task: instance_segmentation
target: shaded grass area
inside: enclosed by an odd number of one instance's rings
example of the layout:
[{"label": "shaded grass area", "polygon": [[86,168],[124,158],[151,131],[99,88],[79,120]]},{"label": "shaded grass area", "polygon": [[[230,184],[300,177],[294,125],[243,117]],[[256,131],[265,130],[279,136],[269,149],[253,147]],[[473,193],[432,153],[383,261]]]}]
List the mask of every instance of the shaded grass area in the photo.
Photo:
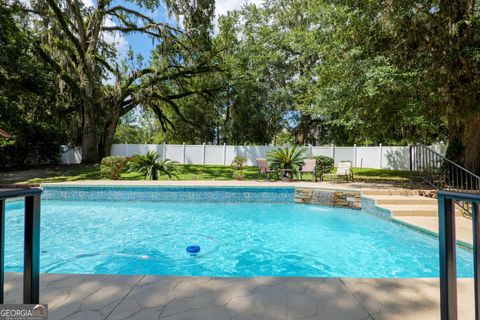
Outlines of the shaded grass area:
[{"label": "shaded grass area", "polygon": [[[0,183],[4,184],[17,183],[34,183],[57,182],[75,181],[84,180],[99,180],[103,179],[100,175],[100,167],[97,163],[92,165],[65,165],[47,166],[34,169],[17,171],[0,172]],[[232,176],[233,170],[230,166],[216,165],[177,165],[177,177],[173,180],[233,180]],[[392,183],[401,186],[409,182],[409,171],[371,169],[367,168],[353,168],[355,181],[376,183],[383,182]],[[246,167],[244,170],[246,180],[257,180],[257,167]],[[120,180],[143,180],[144,177],[136,173],[122,173]],[[303,176],[303,180],[312,180],[312,176],[307,174]],[[167,175],[160,175],[160,180],[168,180]]]}]

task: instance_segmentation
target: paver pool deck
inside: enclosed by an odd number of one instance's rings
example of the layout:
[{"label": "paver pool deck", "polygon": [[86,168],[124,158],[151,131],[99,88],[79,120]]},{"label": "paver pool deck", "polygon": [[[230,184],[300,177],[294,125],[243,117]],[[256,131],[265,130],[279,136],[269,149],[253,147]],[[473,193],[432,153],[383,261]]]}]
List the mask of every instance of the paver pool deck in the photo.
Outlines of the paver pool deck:
[{"label": "paver pool deck", "polygon": [[[149,276],[84,275],[41,274],[41,302],[49,305],[49,320],[70,319],[86,320],[107,319],[160,319],[231,320],[263,319],[374,320],[382,319],[395,320],[436,320],[440,319],[438,279],[364,279],[342,278],[291,278],[269,277],[244,278],[178,277]],[[473,279],[459,279],[458,287],[459,319],[473,319],[474,314],[473,289]],[[5,286],[6,303],[21,303],[21,273],[7,273]]]}]

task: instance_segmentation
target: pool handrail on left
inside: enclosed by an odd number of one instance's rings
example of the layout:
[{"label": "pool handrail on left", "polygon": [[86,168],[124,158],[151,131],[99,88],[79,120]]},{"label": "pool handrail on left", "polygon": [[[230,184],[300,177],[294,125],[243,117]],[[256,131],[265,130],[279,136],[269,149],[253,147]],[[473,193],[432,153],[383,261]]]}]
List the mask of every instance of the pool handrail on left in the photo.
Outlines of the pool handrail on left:
[{"label": "pool handrail on left", "polygon": [[23,304],[39,304],[39,289],[40,247],[40,204],[42,189],[36,188],[0,187],[0,192],[0,304],[4,304],[4,270],[5,266],[4,262],[5,244],[5,203],[7,199],[23,197],[25,202],[25,220],[24,249]]}]

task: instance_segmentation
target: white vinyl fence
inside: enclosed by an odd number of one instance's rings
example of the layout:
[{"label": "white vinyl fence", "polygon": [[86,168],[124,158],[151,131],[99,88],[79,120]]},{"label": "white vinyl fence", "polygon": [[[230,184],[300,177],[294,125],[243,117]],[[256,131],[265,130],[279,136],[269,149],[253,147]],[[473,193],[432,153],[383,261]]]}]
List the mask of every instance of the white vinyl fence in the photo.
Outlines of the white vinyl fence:
[{"label": "white vinyl fence", "polygon": [[[143,154],[149,151],[155,151],[159,153],[162,159],[168,159],[183,164],[196,164],[229,165],[236,155],[240,155],[247,158],[247,165],[256,165],[255,158],[265,158],[267,153],[272,150],[279,148],[279,146],[242,146],[220,145],[189,145],[183,144],[179,145],[171,144],[113,144],[111,156],[125,156],[129,157],[135,154]],[[409,170],[409,147],[372,146],[372,147],[359,146],[347,147],[339,147],[333,145],[329,146],[306,146],[309,156],[316,156],[322,155],[332,157],[337,165],[339,161],[351,161],[355,167],[401,170]],[[69,150],[62,155],[62,163],[80,163],[81,159],[81,153],[77,147]],[[430,147],[444,155],[446,146],[442,144],[432,146]]]}]

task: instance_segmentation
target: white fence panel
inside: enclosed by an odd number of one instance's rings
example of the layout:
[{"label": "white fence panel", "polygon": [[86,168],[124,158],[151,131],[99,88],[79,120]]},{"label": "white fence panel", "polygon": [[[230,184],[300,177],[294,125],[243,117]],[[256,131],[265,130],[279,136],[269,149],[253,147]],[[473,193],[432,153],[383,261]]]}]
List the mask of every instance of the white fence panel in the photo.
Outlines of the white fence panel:
[{"label": "white fence panel", "polygon": [[[219,165],[223,165],[224,163],[224,156],[225,158],[224,151],[224,146],[212,145],[206,145],[205,148],[205,162],[206,164]],[[224,164],[228,164],[230,163],[226,163]]]},{"label": "white fence panel", "polygon": [[61,152],[60,162],[63,164],[80,164],[82,159],[82,155],[81,148],[77,147],[69,148],[71,147],[65,146],[61,146]]},{"label": "white fence panel", "polygon": [[236,155],[240,155],[246,157],[247,161],[246,165],[249,166],[256,165],[256,158],[265,158],[267,153],[272,150],[276,149],[279,147],[265,146],[235,146]]},{"label": "white fence panel", "polygon": [[409,147],[382,147],[382,162],[381,169],[404,170],[409,170],[410,162]]},{"label": "white fence panel", "polygon": [[186,145],[185,148],[185,164],[203,164],[203,158],[204,146],[202,145]]},{"label": "white fence panel", "polygon": [[113,144],[111,150],[111,155],[114,156],[127,156],[126,151],[127,145],[125,144]]},{"label": "white fence panel", "polygon": [[355,163],[354,154],[354,147],[335,147],[334,150],[334,157],[335,165],[336,165],[341,161],[349,161],[353,164]]},{"label": "white fence panel", "polygon": [[[240,155],[247,158],[247,165],[256,165],[255,158],[265,158],[267,153],[272,150],[279,148],[281,146],[245,146],[211,145],[166,145],[122,144],[113,144],[111,154],[114,156],[132,156],[137,153],[143,154],[149,151],[155,151],[159,153],[162,159],[166,158],[182,164],[193,164],[230,165],[235,156]],[[409,170],[409,147],[371,146],[373,147],[349,147],[321,146],[317,147],[307,146],[309,156],[317,156],[321,155],[330,157],[334,156],[335,165],[340,161],[352,161],[354,167],[391,169],[402,170]],[[80,148],[68,148],[63,145],[63,153],[61,157],[61,162],[66,164],[81,163],[81,152]],[[441,154],[445,154],[446,146],[441,144],[429,147]]]},{"label": "white fence panel", "polygon": [[332,155],[332,147],[312,147],[312,156],[326,156],[331,157]]},{"label": "white fence panel", "polygon": [[226,160],[225,158],[226,165],[230,165],[235,157],[236,155],[236,147],[234,146],[226,146]]},{"label": "white fence panel", "polygon": [[357,158],[356,165],[357,167],[370,168],[380,168],[379,166],[380,162],[379,159],[379,155],[380,147],[357,147]]},{"label": "white fence panel", "polygon": [[184,159],[184,146],[182,145],[166,145],[166,153],[165,158],[179,163],[183,163]]}]

